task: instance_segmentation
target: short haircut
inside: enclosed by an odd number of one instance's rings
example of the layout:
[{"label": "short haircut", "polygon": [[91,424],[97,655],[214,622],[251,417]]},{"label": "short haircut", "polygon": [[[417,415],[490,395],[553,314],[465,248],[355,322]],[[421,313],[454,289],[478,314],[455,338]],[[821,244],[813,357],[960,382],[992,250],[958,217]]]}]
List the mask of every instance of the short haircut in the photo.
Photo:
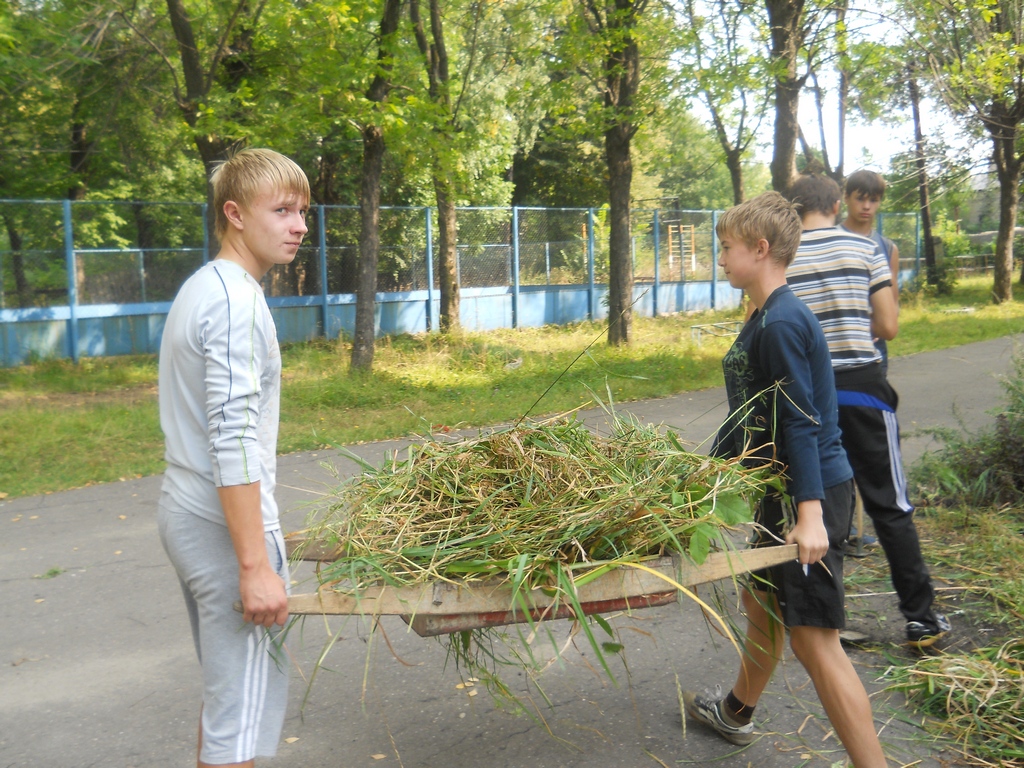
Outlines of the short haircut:
[{"label": "short haircut", "polygon": [[773,260],[786,266],[792,262],[800,242],[802,228],[800,218],[794,206],[779,193],[773,191],[764,193],[743,202],[724,212],[717,221],[716,230],[718,237],[736,237],[749,247],[754,247],[761,238],[769,243],[769,253]]},{"label": "short haircut", "polygon": [[832,179],[819,173],[810,173],[799,176],[790,187],[786,196],[791,200],[801,217],[811,213],[832,214],[841,197],[840,186]]},{"label": "short haircut", "polygon": [[852,194],[863,195],[871,198],[884,199],[886,188],[886,182],[878,172],[862,169],[852,173],[845,181],[845,196],[848,197]]},{"label": "short haircut", "polygon": [[267,193],[280,192],[295,194],[308,204],[311,196],[308,179],[300,167],[293,161],[283,155],[272,150],[259,148],[248,148],[235,153],[227,160],[217,165],[211,174],[216,214],[216,236],[221,240],[229,227],[224,210],[225,202],[232,201],[244,208],[250,208],[260,196]]}]

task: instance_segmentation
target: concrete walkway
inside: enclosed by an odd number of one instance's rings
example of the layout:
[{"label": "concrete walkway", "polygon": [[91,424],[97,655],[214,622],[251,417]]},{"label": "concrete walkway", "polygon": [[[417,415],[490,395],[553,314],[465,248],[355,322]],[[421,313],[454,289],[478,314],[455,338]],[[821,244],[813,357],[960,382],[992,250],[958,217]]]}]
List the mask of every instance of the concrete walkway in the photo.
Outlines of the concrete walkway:
[{"label": "concrete walkway", "polygon": [[[295,665],[308,678],[328,638],[337,637],[311,689],[295,671],[289,713],[278,757],[262,765],[343,768],[399,766],[423,768],[625,768],[715,761],[720,767],[826,765],[846,757],[833,738],[805,674],[796,662],[787,658],[759,706],[757,718],[766,735],[743,752],[692,726],[684,738],[676,688],[731,684],[736,662],[735,652],[710,633],[694,604],[644,610],[617,620],[629,668],[616,661],[617,688],[590,666],[585,641],[542,678],[553,706],[538,709],[543,722],[499,711],[486,691],[471,697],[436,641],[417,637],[398,619],[386,619],[373,639],[362,620],[307,620],[293,631],[288,644]],[[199,697],[198,669],[176,580],[160,546],[154,521],[160,476],[0,503],[0,766],[51,768],[167,768],[192,765]],[[983,426],[1003,397],[997,377],[1009,373],[1017,336],[893,360],[890,376],[900,395],[905,454],[911,462],[934,444],[921,430],[939,426]],[[285,530],[300,529],[309,506],[335,481],[322,464],[332,462],[343,477],[355,468],[329,452],[282,456],[279,493]],[[696,446],[713,434],[725,414],[724,391],[718,388],[623,407],[643,421],[671,425]],[[901,721],[899,699],[885,692],[875,700],[875,715],[893,763],[938,766],[935,749],[924,735]],[[882,659],[875,653],[851,653],[870,691],[879,691]],[[394,441],[352,448],[372,463],[408,442]],[[310,591],[309,571],[300,567],[295,591]],[[521,679],[513,673],[506,681],[525,693]],[[588,411],[586,420],[598,426],[604,415]],[[564,634],[569,623],[558,622],[554,631]],[[888,609],[898,624],[894,597]]]}]

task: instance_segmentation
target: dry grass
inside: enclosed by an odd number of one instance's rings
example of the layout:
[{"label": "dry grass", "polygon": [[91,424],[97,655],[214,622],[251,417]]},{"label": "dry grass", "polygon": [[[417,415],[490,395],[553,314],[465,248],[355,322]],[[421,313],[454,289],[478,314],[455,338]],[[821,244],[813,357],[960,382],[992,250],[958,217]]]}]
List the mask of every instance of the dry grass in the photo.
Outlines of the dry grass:
[{"label": "dry grass", "polygon": [[969,764],[983,766],[1024,766],[1024,639],[1014,639],[996,648],[985,649],[970,655],[946,655],[924,658],[905,671],[904,678],[896,687],[907,693],[922,710],[937,717],[933,729],[953,740]]}]

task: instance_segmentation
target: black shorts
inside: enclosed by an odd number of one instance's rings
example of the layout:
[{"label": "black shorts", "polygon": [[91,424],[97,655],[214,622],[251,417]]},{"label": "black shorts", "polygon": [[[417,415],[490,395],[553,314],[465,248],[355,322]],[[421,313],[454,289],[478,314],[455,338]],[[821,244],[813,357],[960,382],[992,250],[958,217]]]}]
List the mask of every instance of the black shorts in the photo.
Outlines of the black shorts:
[{"label": "black shorts", "polygon": [[[843,580],[843,544],[849,533],[854,509],[854,483],[852,479],[826,489],[822,504],[823,518],[829,540],[829,549],[822,561],[808,567],[805,575],[803,565],[795,560],[753,573],[750,584],[753,589],[777,594],[782,620],[787,627],[806,626],[841,629],[845,626],[845,594]],[[789,503],[783,504],[780,494],[768,494],[759,506],[755,520],[768,530],[759,532],[753,547],[773,546],[780,542],[769,534],[783,538],[782,532],[788,528],[787,520],[795,520],[795,507]]]}]

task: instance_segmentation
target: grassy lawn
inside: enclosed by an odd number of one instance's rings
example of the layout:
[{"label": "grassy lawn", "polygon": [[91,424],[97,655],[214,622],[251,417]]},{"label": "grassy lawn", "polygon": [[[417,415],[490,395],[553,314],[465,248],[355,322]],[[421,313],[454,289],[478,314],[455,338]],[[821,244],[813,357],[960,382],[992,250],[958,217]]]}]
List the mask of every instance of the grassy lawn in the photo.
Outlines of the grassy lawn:
[{"label": "grassy lawn", "polygon": [[[379,339],[372,375],[349,376],[350,345],[342,340],[285,346],[280,451],[284,453],[391,438],[423,432],[430,426],[468,427],[504,423],[528,413],[535,416],[566,411],[589,402],[588,388],[604,394],[608,388],[618,403],[721,385],[720,361],[730,341],[706,338],[699,346],[691,338],[690,325],[740,319],[739,312],[635,319],[633,343],[627,348],[608,348],[601,323],[463,334],[452,338],[432,334]],[[162,472],[162,438],[157,417],[155,356],[85,359],[77,365],[59,359],[0,371],[0,492],[14,498]],[[909,296],[903,303],[900,337],[890,344],[891,354],[898,356],[1024,332],[1024,300],[994,306],[989,299],[990,277],[962,280],[953,295],[946,297]]]}]

